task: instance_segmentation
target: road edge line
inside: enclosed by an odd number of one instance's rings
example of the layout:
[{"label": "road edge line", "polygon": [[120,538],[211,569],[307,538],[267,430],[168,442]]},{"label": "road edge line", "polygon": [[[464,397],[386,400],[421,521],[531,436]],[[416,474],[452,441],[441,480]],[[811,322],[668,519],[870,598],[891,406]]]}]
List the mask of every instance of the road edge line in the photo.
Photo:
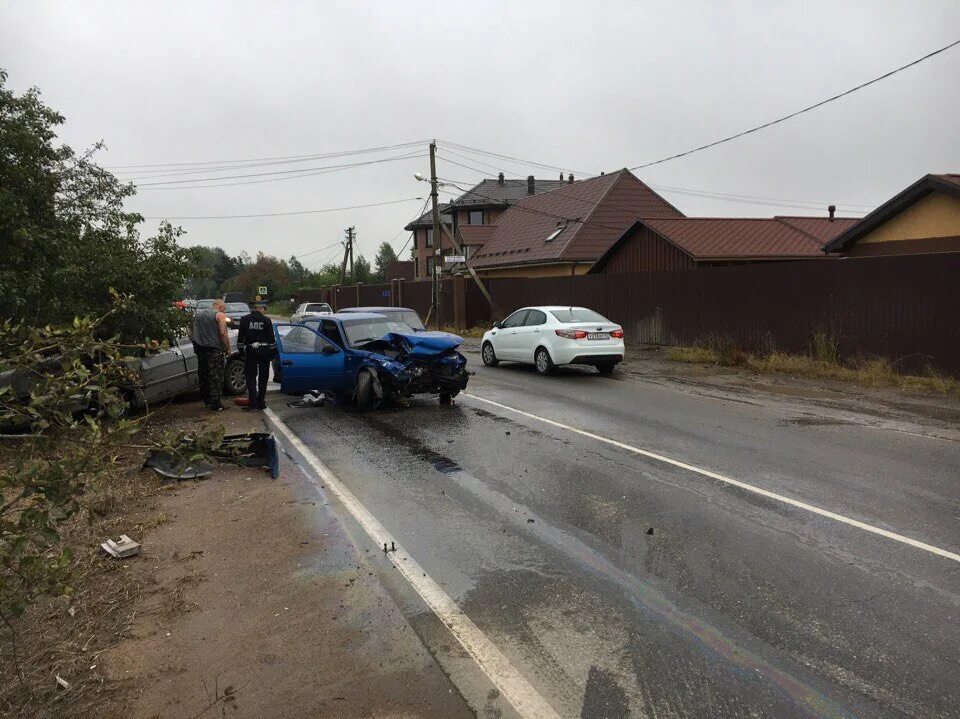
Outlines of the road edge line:
[{"label": "road edge line", "polygon": [[928,552],[960,563],[960,554],[842,515],[742,481],[622,442],[574,427],[491,400],[465,392],[461,395],[589,438],[604,443],[695,473],[714,479],[739,488],[807,511]]},{"label": "road edge line", "polygon": [[559,715],[499,649],[424,570],[414,558],[395,540],[381,523],[290,429],[270,408],[263,410],[269,422],[314,470],[379,548],[385,545],[395,546],[397,550],[387,553],[388,559],[476,662],[478,666],[522,718],[529,719],[559,719]]}]

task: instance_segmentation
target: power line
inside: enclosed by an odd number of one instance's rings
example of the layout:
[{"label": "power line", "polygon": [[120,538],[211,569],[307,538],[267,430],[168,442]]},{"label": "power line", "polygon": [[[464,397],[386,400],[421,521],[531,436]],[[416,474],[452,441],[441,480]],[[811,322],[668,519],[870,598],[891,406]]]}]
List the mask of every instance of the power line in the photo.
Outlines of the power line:
[{"label": "power line", "polygon": [[416,197],[397,200],[340,207],[285,212],[211,216],[145,216],[144,219],[159,220],[165,219],[170,220],[202,220],[225,219],[239,219],[286,216],[326,213],[330,212],[383,206],[404,203],[424,199],[420,197]]},{"label": "power line", "polygon": [[557,166],[524,159],[492,152],[440,139],[439,143],[464,151],[505,160],[510,160],[524,164],[551,170],[567,172],[573,172],[580,175],[593,176],[597,173],[574,169],[569,167],[565,168]]},{"label": "power line", "polygon": [[[349,168],[423,156],[415,154],[408,153],[403,155],[344,164],[286,170],[280,170],[267,172],[203,178],[191,178],[183,180],[172,180],[138,184],[137,188],[143,188],[160,186],[177,185],[190,182],[216,181],[234,179],[242,179],[254,177],[295,176],[299,174],[317,171],[332,171]],[[279,177],[276,179],[287,179],[284,177]],[[199,185],[196,187],[203,187],[208,185]],[[228,183],[232,184],[245,184],[243,183]]]},{"label": "power line", "polygon": [[408,142],[391,145],[323,153],[262,158],[251,158],[227,160],[203,161],[192,161],[176,163],[135,164],[110,166],[106,169],[119,170],[131,168],[174,168],[181,169],[206,165],[224,165],[234,163],[251,163],[258,162],[266,164],[279,164],[316,159],[323,159],[397,149],[414,146],[426,145],[429,140],[420,140],[413,142]]},{"label": "power line", "polygon": [[950,49],[960,43],[960,39],[908,63],[861,84],[811,105],[768,122],[709,143],[653,161],[633,166],[630,170],[642,169],[695,153],[759,131],[790,119],[844,97],[881,81]]},{"label": "power line", "polygon": [[343,244],[339,241],[332,244],[321,248],[297,255],[293,255],[292,257],[299,260],[309,255],[324,251],[337,246]]},{"label": "power line", "polygon": [[[815,210],[823,208],[832,203],[802,200],[793,200],[726,193],[715,193],[711,191],[655,185],[647,185],[653,189],[694,196],[709,199],[748,204],[806,210]],[[833,202],[847,214],[865,214],[860,208],[874,209],[872,205],[859,205],[855,203]],[[595,204],[595,201],[574,196],[563,192],[561,188],[548,191],[555,195],[565,197],[586,204]],[[484,170],[457,162],[443,156],[444,161],[478,172],[486,177],[490,177]],[[628,212],[635,211],[635,208],[609,204],[608,206]]]}]

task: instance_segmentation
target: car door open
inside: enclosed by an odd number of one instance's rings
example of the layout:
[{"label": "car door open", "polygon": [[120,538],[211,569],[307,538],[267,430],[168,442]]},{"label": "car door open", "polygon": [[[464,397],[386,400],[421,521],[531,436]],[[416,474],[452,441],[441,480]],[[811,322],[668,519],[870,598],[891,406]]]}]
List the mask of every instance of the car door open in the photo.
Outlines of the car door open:
[{"label": "car door open", "polygon": [[281,371],[281,391],[286,394],[300,394],[312,391],[322,391],[335,392],[341,390],[344,378],[344,352],[312,329],[304,325],[276,324],[274,328]]}]

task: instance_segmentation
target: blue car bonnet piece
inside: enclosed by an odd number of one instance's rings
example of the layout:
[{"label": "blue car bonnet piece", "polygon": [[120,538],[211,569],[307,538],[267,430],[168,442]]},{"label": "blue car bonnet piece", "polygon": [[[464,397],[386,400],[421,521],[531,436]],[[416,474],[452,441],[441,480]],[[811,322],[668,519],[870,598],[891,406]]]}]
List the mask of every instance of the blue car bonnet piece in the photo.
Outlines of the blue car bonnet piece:
[{"label": "blue car bonnet piece", "polygon": [[411,334],[389,333],[380,339],[381,341],[390,342],[399,340],[409,345],[412,356],[421,357],[430,357],[454,349],[463,343],[463,339],[455,334],[433,331],[435,332],[422,332]]}]

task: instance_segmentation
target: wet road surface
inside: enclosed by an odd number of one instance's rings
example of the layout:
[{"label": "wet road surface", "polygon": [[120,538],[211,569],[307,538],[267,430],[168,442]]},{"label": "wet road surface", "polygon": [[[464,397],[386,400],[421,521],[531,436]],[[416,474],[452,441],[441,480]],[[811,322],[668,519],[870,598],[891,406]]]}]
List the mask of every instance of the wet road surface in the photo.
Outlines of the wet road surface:
[{"label": "wet road surface", "polygon": [[[550,704],[563,717],[960,717],[960,562],[511,411],[510,407],[723,475],[952,553],[960,552],[960,443],[794,415],[775,406],[703,398],[658,385],[605,378],[578,369],[547,378],[515,365],[486,369],[473,358],[469,392],[450,408],[425,400],[369,414],[334,407],[296,408],[272,393],[270,407],[401,544]],[[381,560],[383,582],[403,606],[411,623],[480,717],[516,715],[410,588]],[[354,529],[353,539],[375,557],[369,538]]]}]

